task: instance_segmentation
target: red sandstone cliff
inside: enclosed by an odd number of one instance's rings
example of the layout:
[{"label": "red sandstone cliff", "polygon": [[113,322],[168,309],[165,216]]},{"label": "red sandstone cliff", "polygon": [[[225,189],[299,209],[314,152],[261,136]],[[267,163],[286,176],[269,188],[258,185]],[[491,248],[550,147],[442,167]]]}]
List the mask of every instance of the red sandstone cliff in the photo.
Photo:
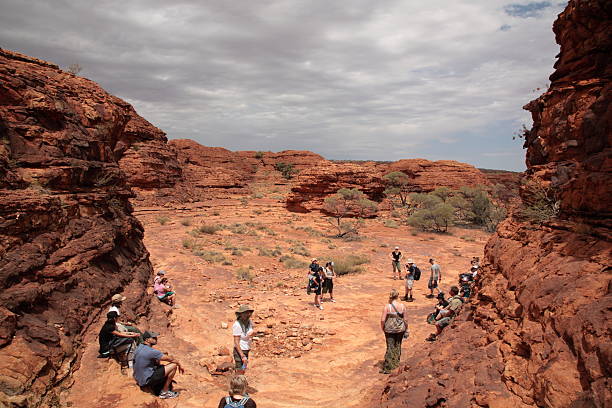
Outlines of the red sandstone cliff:
[{"label": "red sandstone cliff", "polygon": [[[610,103],[611,99],[612,3],[602,0],[572,0],[553,26],[561,51],[549,90],[525,107],[533,114],[534,124],[526,139],[528,169],[524,178],[552,187],[560,207],[558,216],[541,224],[525,218],[518,212],[501,224],[485,248],[486,262],[475,298],[468,304],[454,325],[446,329],[440,340],[407,361],[400,374],[391,377],[378,406],[451,407],[543,407],[601,408],[612,406],[610,379],[612,355],[610,312],[612,306],[610,261],[612,257],[610,210],[612,160],[610,142],[612,133]],[[532,204],[533,196],[522,190],[524,205]]]},{"label": "red sandstone cliff", "polygon": [[338,163],[330,162],[323,162],[302,172],[296,179],[286,203],[288,210],[299,212],[305,212],[322,209],[324,198],[335,193],[341,188],[356,188],[363,192],[371,199],[379,202],[383,200],[386,186],[383,177],[387,174],[394,171],[400,171],[410,176],[411,180],[411,189],[415,192],[430,192],[439,187],[446,187],[457,189],[462,186],[490,185],[489,181],[479,170],[468,164],[452,161],[430,161],[422,159],[406,159],[391,163],[365,162],[361,163],[347,162]]},{"label": "red sandstone cliff", "polygon": [[69,379],[72,369],[79,359],[81,336],[107,303],[112,293],[123,292],[128,298],[126,312],[128,319],[147,312],[148,299],[141,297],[152,271],[142,239],[143,227],[131,214],[132,210],[128,200],[132,193],[118,164],[129,147],[144,140],[162,139],[164,135],[138,116],[130,105],[104,91],[95,83],[62,71],[56,65],[0,49],[0,214],[0,278],[3,290],[0,294],[0,406],[37,407],[50,406],[54,387]]}]

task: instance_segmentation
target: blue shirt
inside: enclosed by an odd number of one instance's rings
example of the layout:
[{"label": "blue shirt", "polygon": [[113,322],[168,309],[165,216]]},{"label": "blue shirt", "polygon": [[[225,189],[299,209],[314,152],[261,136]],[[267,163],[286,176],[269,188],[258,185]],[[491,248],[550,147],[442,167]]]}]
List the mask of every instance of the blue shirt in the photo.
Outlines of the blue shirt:
[{"label": "blue shirt", "polygon": [[147,384],[148,381],[153,374],[155,369],[159,365],[159,361],[164,355],[162,352],[144,344],[140,344],[135,351],[134,358],[133,375],[139,386],[143,386]]}]

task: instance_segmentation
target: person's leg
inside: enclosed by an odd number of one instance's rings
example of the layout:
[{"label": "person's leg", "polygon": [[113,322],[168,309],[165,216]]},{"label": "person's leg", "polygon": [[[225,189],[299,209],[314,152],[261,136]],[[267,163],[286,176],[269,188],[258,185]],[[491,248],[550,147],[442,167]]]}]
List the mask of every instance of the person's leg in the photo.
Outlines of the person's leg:
[{"label": "person's leg", "polygon": [[397,333],[389,334],[385,334],[386,337],[387,351],[385,355],[385,361],[383,367],[383,371],[387,373],[394,369],[398,367],[400,358],[401,350],[401,340],[403,337],[403,333]]},{"label": "person's leg", "polygon": [[169,387],[176,373],[177,369],[177,365],[173,363],[171,363],[165,366],[164,365],[165,375],[165,380],[164,385],[161,392],[165,392],[169,390]]},{"label": "person's leg", "polygon": [[394,261],[392,261],[393,277],[393,279],[397,279],[396,274],[397,269],[396,262]]},{"label": "person's leg", "polygon": [[330,298],[332,302],[336,302],[335,301],[333,294],[333,279],[330,279],[329,284],[329,290]]}]

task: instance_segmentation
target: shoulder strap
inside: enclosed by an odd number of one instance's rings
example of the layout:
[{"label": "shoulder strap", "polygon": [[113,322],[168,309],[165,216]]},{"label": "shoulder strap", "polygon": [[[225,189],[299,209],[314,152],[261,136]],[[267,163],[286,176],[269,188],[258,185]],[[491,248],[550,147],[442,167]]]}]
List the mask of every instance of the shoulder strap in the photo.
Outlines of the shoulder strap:
[{"label": "shoulder strap", "polygon": [[245,406],[246,402],[251,398],[247,396],[245,397],[239,402],[239,406]]},{"label": "shoulder strap", "polygon": [[403,316],[403,313],[400,313],[393,304],[392,301],[390,304],[397,314],[398,315]]}]

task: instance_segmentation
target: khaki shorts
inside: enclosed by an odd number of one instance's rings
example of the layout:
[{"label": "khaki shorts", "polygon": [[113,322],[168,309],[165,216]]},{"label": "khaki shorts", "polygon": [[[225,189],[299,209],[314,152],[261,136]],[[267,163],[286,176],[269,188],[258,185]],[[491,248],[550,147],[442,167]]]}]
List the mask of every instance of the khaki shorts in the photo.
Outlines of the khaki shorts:
[{"label": "khaki shorts", "polygon": [[412,279],[406,279],[406,287],[407,289],[411,289],[413,288],[414,280]]}]

